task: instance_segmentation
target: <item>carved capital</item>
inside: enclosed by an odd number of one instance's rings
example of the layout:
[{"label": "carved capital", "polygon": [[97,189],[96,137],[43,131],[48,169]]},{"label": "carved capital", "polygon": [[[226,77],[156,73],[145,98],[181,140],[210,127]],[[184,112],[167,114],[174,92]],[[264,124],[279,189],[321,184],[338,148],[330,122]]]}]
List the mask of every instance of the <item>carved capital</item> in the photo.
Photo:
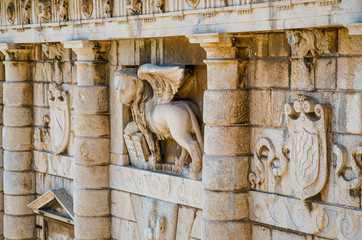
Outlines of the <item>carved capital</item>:
[{"label": "carved capital", "polygon": [[25,61],[29,60],[30,54],[32,50],[32,49],[31,45],[23,45],[15,44],[1,43],[0,46],[0,50],[5,56],[5,60],[8,61]]},{"label": "carved capital", "polygon": [[63,42],[64,48],[70,48],[76,53],[78,62],[79,61],[90,61],[106,59],[107,54],[109,49],[110,43],[107,42],[101,43],[89,41],[80,40],[76,40],[76,41]]},{"label": "carved capital", "polygon": [[234,45],[234,35],[230,34],[222,33],[213,33],[209,34],[202,34],[187,36],[189,39],[190,43],[198,43],[206,50],[208,59],[218,58],[222,59],[227,58],[235,58],[236,56],[237,49]]}]

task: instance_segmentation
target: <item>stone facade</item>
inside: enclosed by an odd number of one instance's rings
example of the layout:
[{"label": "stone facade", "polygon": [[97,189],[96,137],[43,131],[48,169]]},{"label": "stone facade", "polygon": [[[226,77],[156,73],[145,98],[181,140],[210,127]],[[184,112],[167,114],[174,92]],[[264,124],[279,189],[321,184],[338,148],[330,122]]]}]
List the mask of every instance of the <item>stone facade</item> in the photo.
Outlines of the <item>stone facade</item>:
[{"label": "stone facade", "polygon": [[362,195],[362,6],[359,0],[302,0],[274,1],[244,0],[238,1],[156,0],[0,0],[0,100],[2,140],[0,146],[0,238],[5,239],[41,239],[204,240],[361,239]]}]

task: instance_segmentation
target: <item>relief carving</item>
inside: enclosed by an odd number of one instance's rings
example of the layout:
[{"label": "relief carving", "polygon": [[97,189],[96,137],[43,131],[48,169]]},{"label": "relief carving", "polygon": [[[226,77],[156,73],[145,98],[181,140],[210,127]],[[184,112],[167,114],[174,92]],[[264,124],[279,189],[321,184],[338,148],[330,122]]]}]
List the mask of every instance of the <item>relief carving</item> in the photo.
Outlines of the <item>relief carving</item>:
[{"label": "relief carving", "polygon": [[[161,153],[160,140],[169,139],[174,139],[182,148],[181,157],[174,162],[177,167],[182,167],[188,164],[188,153],[192,160],[190,167],[190,177],[195,178],[200,178],[201,173],[203,146],[203,142],[197,117],[200,117],[200,112],[198,106],[194,103],[190,101],[173,101],[174,96],[185,79],[185,70],[180,67],[163,67],[150,64],[144,64],[139,69],[131,68],[121,69],[115,73],[115,86],[117,94],[117,99],[124,104],[130,106],[134,121],[129,123],[124,130],[125,139],[130,155],[131,162],[136,161],[135,156],[142,155],[142,159],[147,160],[150,167],[155,168],[157,163],[161,163]],[[197,141],[192,137],[195,132]],[[145,146],[147,144],[149,155]],[[140,136],[140,132],[143,135],[144,139]]]},{"label": "relief carving", "polygon": [[326,37],[321,30],[315,29],[304,29],[302,30],[292,30],[286,31],[288,42],[291,47],[293,57],[314,57],[319,56],[326,53],[329,53],[328,46],[327,38]]},{"label": "relief carving", "polygon": [[92,16],[93,10],[93,0],[82,0],[82,11],[83,13],[86,18],[90,18]]},{"label": "relief carving", "polygon": [[23,24],[30,24],[31,22],[31,7],[32,3],[31,0],[23,0],[22,16],[23,20]]},{"label": "relief carving", "polygon": [[15,4],[11,1],[10,1],[7,6],[6,11],[6,16],[8,21],[12,24],[16,23],[15,22]]},{"label": "relief carving", "polygon": [[193,8],[196,8],[200,2],[200,0],[186,0],[187,5],[188,5]]},{"label": "relief carving", "polygon": [[49,99],[50,113],[51,119],[50,123],[51,127],[51,133],[52,139],[51,137],[52,147],[53,153],[57,155],[63,152],[66,148],[68,144],[70,135],[70,119],[68,93],[61,90],[56,86],[54,90],[49,92],[48,101]]},{"label": "relief carving", "polygon": [[49,0],[40,0],[38,3],[38,16],[42,22],[49,22],[51,19],[51,10],[52,12],[51,5],[51,1]]},{"label": "relief carving", "polygon": [[[285,144],[279,154],[277,154],[281,157],[277,157],[276,151],[274,146],[272,142],[267,138],[261,138],[256,144],[254,151],[254,160],[256,167],[256,173],[252,172],[249,175],[249,182],[251,183],[251,187],[254,188],[258,185],[263,184],[266,178],[267,171],[273,175],[277,177],[282,176],[286,173],[288,167],[288,163],[289,159],[288,154],[289,149]],[[266,159],[266,163],[264,163],[263,159]]]},{"label": "relief carving", "polygon": [[142,14],[142,1],[138,0],[127,0],[126,3],[126,8],[128,12],[129,15],[137,15]]},{"label": "relief carving", "polygon": [[160,216],[157,211],[157,202],[153,200],[152,205],[152,209],[149,213],[148,216],[147,225],[144,234],[145,238],[143,239],[148,240],[161,240],[166,239],[165,232],[166,234],[166,219],[164,216]]},{"label": "relief carving", "polygon": [[162,13],[165,12],[165,1],[163,0],[154,0],[153,3],[154,1],[154,5],[157,10]]},{"label": "relief carving", "polygon": [[285,111],[287,119],[289,135],[291,139],[290,146],[290,166],[291,176],[295,193],[300,199],[304,200],[317,194],[322,190],[325,184],[327,176],[327,140],[326,138],[328,122],[327,107],[323,105],[317,104],[305,96],[299,96],[295,103],[285,104]]},{"label": "relief carving", "polygon": [[111,0],[104,0],[103,6],[104,8],[104,13],[106,18],[111,18],[113,13],[113,7],[112,9],[113,3],[113,1]]},{"label": "relief carving", "polygon": [[50,119],[49,115],[44,115],[42,121],[42,126],[35,129],[34,136],[34,146],[40,150],[48,151],[51,146],[50,145],[50,123]]},{"label": "relief carving", "polygon": [[68,20],[69,18],[68,11],[68,7],[69,5],[68,0],[58,0],[56,6],[57,6],[57,10],[59,15],[59,21],[64,22]]},{"label": "relief carving", "polygon": [[347,189],[356,189],[360,187],[362,183],[362,146],[358,146],[353,149],[350,156],[349,161],[348,160],[348,153],[344,147],[338,145],[334,145],[332,149],[333,153],[336,157],[335,162],[336,169],[336,173],[335,177],[337,182],[342,188]]}]

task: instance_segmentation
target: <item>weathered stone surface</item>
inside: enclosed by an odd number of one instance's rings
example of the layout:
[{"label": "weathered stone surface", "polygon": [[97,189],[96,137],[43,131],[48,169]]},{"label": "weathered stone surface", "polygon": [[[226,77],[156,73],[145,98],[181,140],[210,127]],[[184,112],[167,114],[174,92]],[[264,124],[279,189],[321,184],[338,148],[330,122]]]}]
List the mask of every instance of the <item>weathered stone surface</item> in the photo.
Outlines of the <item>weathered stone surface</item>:
[{"label": "weathered stone surface", "polygon": [[5,194],[16,195],[21,195],[30,194],[34,193],[35,189],[35,174],[32,172],[18,172],[4,171],[4,192]]},{"label": "weathered stone surface", "polygon": [[91,166],[75,165],[74,168],[74,172],[75,172],[77,176],[74,180],[74,184],[76,188],[83,189],[99,189],[106,188],[109,186],[108,171],[108,166]]},{"label": "weathered stone surface", "polygon": [[74,121],[75,125],[74,127],[76,136],[91,137],[96,137],[109,136],[110,132],[109,124],[109,116],[107,115],[98,115],[80,114],[76,114],[74,117]]},{"label": "weathered stone surface", "polygon": [[106,85],[107,83],[107,77],[105,77],[107,74],[107,64],[102,62],[98,63],[92,62],[76,62],[77,68],[77,81],[78,86],[81,85]]},{"label": "weathered stone surface", "polygon": [[5,214],[12,215],[29,215],[33,214],[33,213],[32,209],[27,206],[30,203],[35,199],[35,195],[15,196],[10,195],[6,194],[4,198],[4,203],[6,207],[5,212]]},{"label": "weathered stone surface", "polygon": [[32,159],[32,152],[28,151],[20,152],[6,151],[5,149],[4,154],[4,168],[5,170],[14,171],[28,171],[31,169]]},{"label": "weathered stone surface", "polygon": [[300,235],[288,232],[286,232],[278,230],[273,230],[272,233],[272,239],[275,240],[287,240],[291,239],[300,240],[308,240],[311,238],[308,238],[304,235]]},{"label": "weathered stone surface", "polygon": [[88,190],[74,189],[73,197],[74,201],[74,213],[79,216],[88,216],[92,217],[107,216],[110,214],[110,193],[108,189],[102,190],[94,190],[90,191]]},{"label": "weathered stone surface", "polygon": [[[251,71],[255,72],[253,74],[249,74],[248,83],[250,87],[255,88],[289,88],[289,60],[284,60],[274,59],[272,60],[257,60],[251,61],[251,64],[248,69],[249,73]],[[266,68],[269,71],[265,71]],[[271,71],[274,74],[270,74]]]},{"label": "weathered stone surface", "polygon": [[33,102],[34,106],[45,107],[49,106],[48,102],[48,98],[49,84],[45,83],[34,83],[33,86],[33,97],[34,95]]},{"label": "weathered stone surface", "polygon": [[337,89],[340,90],[353,90],[358,91],[362,90],[362,72],[361,67],[362,61],[360,57],[347,57],[349,58],[339,57],[338,60],[337,84]]},{"label": "weathered stone surface", "polygon": [[[239,64],[238,60],[204,60],[207,65],[208,73],[207,72],[208,90],[225,89],[235,89],[239,88],[240,83],[239,74]],[[220,76],[228,76],[226,78]]]},{"label": "weathered stone surface", "polygon": [[[35,222],[35,216],[18,216],[4,215],[4,236],[8,239],[31,239],[35,237],[35,228],[34,230]],[[23,226],[19,228],[13,226]]]},{"label": "weathered stone surface", "polygon": [[240,221],[240,222],[236,221],[232,222],[218,221],[213,221],[205,220],[203,223],[204,227],[202,240],[203,239],[218,240],[223,239],[228,240],[239,239],[241,235],[244,239],[250,239],[251,235],[251,228],[249,223]]},{"label": "weathered stone surface", "polygon": [[27,107],[20,107],[6,106],[5,105],[3,114],[4,118],[4,125],[7,126],[18,126],[16,127],[23,126],[30,126],[32,123],[32,114],[33,112],[31,108]]},{"label": "weathered stone surface", "polygon": [[[209,125],[215,125],[236,124],[247,123],[249,119],[248,111],[249,107],[248,102],[248,92],[241,90],[208,90],[204,92],[204,106],[203,108],[204,114],[203,118],[205,123]],[[215,108],[216,105],[220,106],[222,107]]]},{"label": "weathered stone surface", "polygon": [[333,90],[337,87],[335,86],[339,83],[336,83],[337,79],[337,62],[336,58],[322,58],[317,60],[315,72],[315,87],[316,89],[320,89],[327,90],[325,89],[332,90]]},{"label": "weathered stone surface", "polygon": [[248,210],[249,206],[248,205],[248,193],[222,192],[217,192],[205,190],[204,193],[203,213],[204,217],[210,220],[217,220],[221,221],[234,220],[232,221],[246,219],[249,215]]},{"label": "weathered stone surface", "polygon": [[195,218],[195,209],[189,207],[179,206],[177,217],[177,225],[176,236],[176,240],[190,239],[192,230],[194,224]]},{"label": "weathered stone surface", "polygon": [[111,193],[111,208],[112,216],[115,216],[124,219],[132,221],[136,221],[134,213],[134,207],[132,202],[130,193],[127,193],[122,191],[112,190]]},{"label": "weathered stone surface", "polygon": [[305,90],[314,90],[315,88],[315,70],[314,66],[310,64],[311,63],[306,64],[307,59],[293,59],[291,65],[291,84],[290,82],[291,86],[292,89]]},{"label": "weathered stone surface", "polygon": [[78,114],[79,113],[105,113],[109,112],[109,95],[108,88],[105,86],[77,86],[75,90],[75,105],[74,107]]},{"label": "weathered stone surface", "polygon": [[110,231],[111,221],[110,217],[93,217],[93,218],[77,216],[76,214],[75,219],[75,238],[80,239],[107,239],[111,237]]},{"label": "weathered stone surface", "polygon": [[32,88],[32,84],[30,83],[21,83],[5,82],[3,85],[3,93],[4,105],[9,106],[28,106],[32,104],[33,93]]},{"label": "weathered stone surface", "polygon": [[261,226],[252,224],[252,238],[250,239],[263,240],[271,240],[271,230],[268,228]]},{"label": "weathered stone surface", "polygon": [[231,126],[205,126],[205,153],[209,155],[234,156],[248,154],[249,150],[248,139],[249,135],[249,131],[247,127],[240,125],[235,125]]},{"label": "weathered stone surface", "polygon": [[362,39],[360,35],[350,35],[348,34],[348,30],[344,28],[340,28],[339,30],[338,28],[338,45],[339,53],[343,55],[361,55],[362,53]]},{"label": "weathered stone surface", "polygon": [[26,81],[31,80],[31,73],[29,70],[31,66],[31,63],[29,62],[19,62],[13,61],[15,62],[9,61],[11,62],[4,62],[5,68],[5,75],[6,81],[16,82],[19,81]]},{"label": "weathered stone surface", "polygon": [[73,158],[67,156],[61,155],[53,155],[55,154],[39,151],[33,151],[34,161],[33,159],[34,165],[34,170],[38,172],[41,172],[58,176],[70,179],[74,179],[74,162]]},{"label": "weathered stone surface", "polygon": [[249,172],[249,157],[230,157],[224,156],[222,157],[206,155],[206,153],[203,158],[203,185],[204,189],[212,190],[227,191],[234,191],[243,189],[247,188],[249,184],[247,180],[247,176]]},{"label": "weathered stone surface", "polygon": [[74,156],[75,156],[74,160],[76,164],[85,165],[102,165],[110,162],[109,144],[110,140],[107,138],[91,138],[75,137],[74,145],[76,146]]},{"label": "weathered stone surface", "polygon": [[7,150],[16,151],[20,151],[31,150],[32,140],[32,128],[30,127],[24,127],[20,128],[14,127],[4,127],[3,130],[3,148]]}]

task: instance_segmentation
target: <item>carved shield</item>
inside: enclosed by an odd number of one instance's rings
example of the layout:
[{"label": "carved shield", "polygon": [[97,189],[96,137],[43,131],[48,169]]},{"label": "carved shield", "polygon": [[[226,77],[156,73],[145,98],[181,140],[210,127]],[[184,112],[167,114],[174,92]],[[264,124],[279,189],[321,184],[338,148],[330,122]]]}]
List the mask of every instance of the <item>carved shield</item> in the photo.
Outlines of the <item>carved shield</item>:
[{"label": "carved shield", "polygon": [[55,88],[54,91],[50,92],[48,97],[49,101],[50,109],[50,114],[51,122],[50,120],[52,149],[55,154],[59,154],[63,152],[66,148],[68,144],[70,132],[70,119],[68,99],[68,94],[64,91],[58,90],[60,89]]},{"label": "carved shield", "polygon": [[317,105],[303,96],[301,96],[292,104],[287,104],[285,107],[287,117],[289,134],[291,138],[290,160],[291,172],[295,193],[299,198],[303,200],[317,194],[321,191],[325,184],[327,176],[327,147],[326,138],[327,128],[326,107],[318,104]]}]

